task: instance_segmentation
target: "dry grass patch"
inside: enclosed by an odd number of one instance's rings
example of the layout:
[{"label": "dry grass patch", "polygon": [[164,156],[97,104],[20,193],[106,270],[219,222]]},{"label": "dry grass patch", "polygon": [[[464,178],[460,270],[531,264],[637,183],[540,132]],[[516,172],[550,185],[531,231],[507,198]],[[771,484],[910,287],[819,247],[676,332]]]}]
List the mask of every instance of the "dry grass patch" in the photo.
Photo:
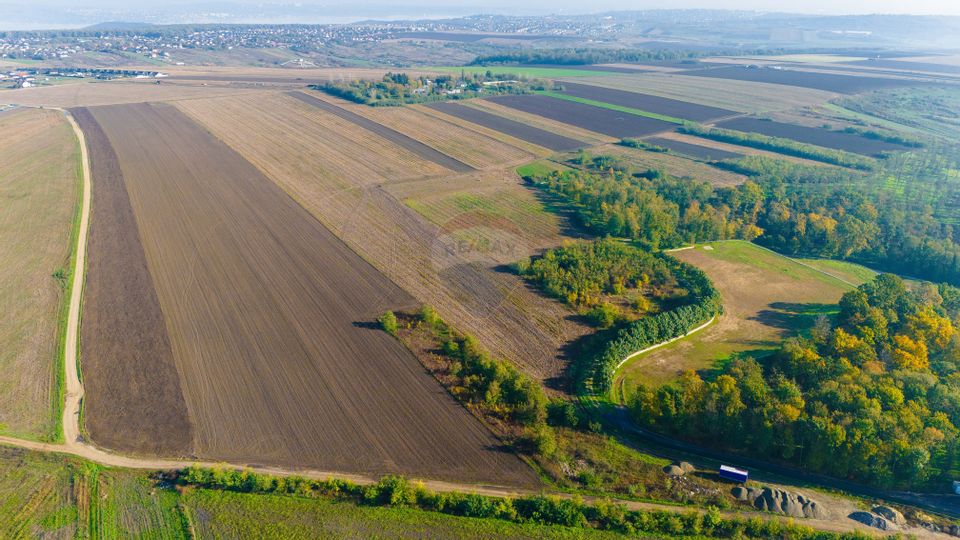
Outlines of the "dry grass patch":
[{"label": "dry grass patch", "polygon": [[693,144],[710,148],[737,153],[744,155],[755,155],[768,157],[805,165],[825,167],[838,167],[830,164],[778,153],[745,146],[741,146],[690,135],[674,132],[658,135],[662,138]]},{"label": "dry grass patch", "polygon": [[133,81],[129,79],[105,82],[86,82],[65,85],[19,89],[0,92],[3,101],[33,106],[47,106],[67,108],[73,107],[133,103],[186,100],[200,98],[251,93],[262,93],[263,90],[236,88],[220,85],[181,84],[165,80],[159,85],[147,80]]},{"label": "dry grass patch", "polygon": [[55,438],[58,431],[59,394],[58,389],[58,320],[69,279],[72,229],[79,195],[79,148],[74,134],[61,112],[35,109],[21,109],[0,115],[0,188],[3,210],[0,214],[0,301],[4,313],[0,320],[0,432],[34,438]]}]

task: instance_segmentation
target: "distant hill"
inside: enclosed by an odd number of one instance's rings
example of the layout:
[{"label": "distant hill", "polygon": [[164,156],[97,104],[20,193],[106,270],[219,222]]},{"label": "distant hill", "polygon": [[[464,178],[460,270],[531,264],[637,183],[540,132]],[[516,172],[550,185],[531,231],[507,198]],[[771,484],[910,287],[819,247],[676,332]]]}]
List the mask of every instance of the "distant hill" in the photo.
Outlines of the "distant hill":
[{"label": "distant hill", "polygon": [[156,26],[149,23],[114,21],[107,22],[102,22],[85,27],[84,30],[93,31],[135,31],[152,29]]}]

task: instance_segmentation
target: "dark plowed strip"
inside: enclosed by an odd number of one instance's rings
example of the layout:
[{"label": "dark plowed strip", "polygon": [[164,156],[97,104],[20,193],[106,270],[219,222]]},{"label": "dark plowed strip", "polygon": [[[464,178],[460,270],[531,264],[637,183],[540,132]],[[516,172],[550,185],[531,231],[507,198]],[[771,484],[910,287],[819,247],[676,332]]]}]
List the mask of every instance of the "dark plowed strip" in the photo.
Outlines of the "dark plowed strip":
[{"label": "dark plowed strip", "polygon": [[471,172],[477,170],[469,165],[440,152],[433,148],[404,134],[347,110],[302,92],[290,92],[289,95],[303,102],[338,116],[380,136],[414,153],[427,160],[431,161],[456,172]]},{"label": "dark plowed strip", "polygon": [[852,94],[874,90],[910,86],[921,86],[929,84],[917,81],[850,75],[846,75],[801,71],[789,69],[753,68],[736,66],[732,67],[709,68],[678,72],[677,75],[707,77],[802,87],[847,94]]},{"label": "dark plowed strip", "polygon": [[541,95],[505,95],[488,99],[493,102],[528,113],[533,114],[613,137],[631,137],[649,135],[674,129],[674,124],[651,118]]},{"label": "dark plowed strip", "polygon": [[554,151],[565,151],[587,146],[584,142],[552,133],[529,125],[455,103],[445,102],[428,105],[433,109],[506,134]]},{"label": "dark plowed strip", "polygon": [[741,154],[694,144],[668,139],[653,137],[643,141],[656,146],[663,147],[675,152],[701,159],[708,160],[721,160],[744,157]]},{"label": "dark plowed strip", "polygon": [[738,114],[733,111],[676,100],[652,95],[567,82],[563,84],[564,93],[577,97],[623,106],[682,119],[697,121],[704,121]]},{"label": "dark plowed strip", "polygon": [[88,145],[92,172],[92,209],[81,330],[81,368],[85,387],[84,408],[85,427],[96,444],[115,450],[176,456],[191,454],[193,433],[159,302],[148,268],[134,216],[116,155],[102,129],[86,108],[70,110],[84,133]]},{"label": "dark plowed strip", "polygon": [[792,139],[801,142],[870,156],[892,151],[905,150],[903,146],[880,140],[868,138],[855,133],[837,132],[821,128],[804,126],[771,121],[753,117],[741,117],[717,123],[717,127],[746,132],[755,132],[770,136]]}]

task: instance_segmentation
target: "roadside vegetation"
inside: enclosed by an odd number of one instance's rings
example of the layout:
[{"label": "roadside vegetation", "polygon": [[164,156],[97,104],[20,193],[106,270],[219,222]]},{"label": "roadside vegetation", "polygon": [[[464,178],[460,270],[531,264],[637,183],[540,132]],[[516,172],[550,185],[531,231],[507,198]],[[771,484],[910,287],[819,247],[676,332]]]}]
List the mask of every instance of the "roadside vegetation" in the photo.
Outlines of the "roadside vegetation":
[{"label": "roadside vegetation", "polygon": [[404,73],[388,73],[379,81],[372,81],[361,79],[345,82],[330,82],[312,87],[329,94],[357,103],[374,106],[397,106],[409,104],[473,98],[483,96],[507,94],[523,94],[551,89],[554,84],[544,80],[534,79],[511,73],[494,73],[489,70],[484,73],[462,73],[458,75],[421,76],[417,77]]},{"label": "roadside vegetation", "polygon": [[960,289],[947,285],[924,285],[914,291],[908,290],[900,278],[886,273],[843,295],[835,320],[822,317],[807,337],[790,339],[763,364],[751,359],[734,360],[709,381],[690,370],[678,382],[655,389],[638,388],[629,404],[638,421],[673,435],[790,463],[803,468],[882,487],[943,490],[955,476],[960,454],[957,426],[960,422],[960,337],[953,323],[960,314]]}]

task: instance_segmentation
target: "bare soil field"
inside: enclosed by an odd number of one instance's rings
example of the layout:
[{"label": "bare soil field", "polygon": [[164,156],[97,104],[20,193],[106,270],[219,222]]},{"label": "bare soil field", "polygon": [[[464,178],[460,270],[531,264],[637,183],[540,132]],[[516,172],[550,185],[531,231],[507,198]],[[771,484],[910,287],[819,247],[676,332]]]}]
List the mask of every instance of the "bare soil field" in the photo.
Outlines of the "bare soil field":
[{"label": "bare soil field", "polygon": [[880,140],[872,139],[857,134],[831,131],[823,128],[798,125],[747,117],[742,117],[720,122],[715,125],[721,128],[749,132],[755,132],[770,136],[792,139],[800,142],[871,156],[875,156],[881,153],[907,149],[906,147]]},{"label": "bare soil field", "polygon": [[537,483],[534,473],[513,454],[500,450],[498,441],[431,378],[399,342],[370,324],[384,309],[413,307],[417,302],[359,257],[247,161],[171,105],[130,105],[94,109],[93,113],[116,150],[161,305],[194,430],[194,453],[214,459],[375,473],[392,472],[461,480],[528,485]]},{"label": "bare soil field", "polygon": [[589,145],[601,144],[618,141],[617,138],[594,132],[532,114],[527,113],[508,107],[502,106],[485,99],[472,99],[461,103],[465,107],[480,110],[496,116],[508,119],[546,131],[583,142]]},{"label": "bare soil field", "polygon": [[[214,135],[239,152],[364,258],[419,301],[433,305],[445,319],[462,331],[475,335],[493,354],[513,360],[530,375],[544,381],[562,376],[568,360],[561,356],[564,343],[590,330],[572,319],[569,310],[529,289],[522,279],[499,268],[504,257],[457,240],[457,223],[445,228],[430,222],[391,194],[394,186],[381,176],[332,172],[327,156],[338,151],[336,144],[306,131],[295,140],[271,129],[248,130],[249,125],[285,127],[299,112],[275,104],[239,111],[235,114],[220,114],[213,104],[201,116],[194,108],[199,102],[180,102],[176,106],[189,109]],[[450,177],[437,184],[499,181],[495,170]],[[289,131],[298,132],[302,123],[291,123]],[[397,188],[411,180],[397,181]]]},{"label": "bare soil field", "polygon": [[555,151],[571,150],[584,146],[583,142],[532,126],[459,104],[449,102],[432,104],[428,106],[445,114],[460,118],[485,127],[490,128]]},{"label": "bare soil field", "polygon": [[[58,376],[59,314],[66,301],[64,291],[69,273],[71,252],[71,233],[79,196],[77,141],[61,112],[19,108],[0,114],[0,190],[0,262],[0,305],[4,308],[0,321],[0,433],[37,439],[51,439],[56,436],[59,419],[56,414],[62,407],[57,385]],[[64,272],[62,281],[52,277],[58,270]]]},{"label": "bare soil field", "polygon": [[642,93],[614,89],[597,86],[567,82],[563,84],[565,93],[573,96],[642,110],[672,117],[701,122],[738,114],[733,111]]},{"label": "bare soil field", "polygon": [[678,75],[739,80],[809,88],[845,94],[853,94],[874,90],[923,84],[915,81],[876,77],[846,75],[790,69],[760,69],[735,66],[729,67],[699,69],[682,72]]},{"label": "bare soil field", "polygon": [[469,172],[475,170],[475,168],[436,149],[391,128],[378,123],[345,108],[321,99],[313,95],[300,92],[291,92],[289,95],[303,102],[345,119],[414,153],[423,158],[456,172]]},{"label": "bare soil field", "polygon": [[941,63],[914,61],[907,59],[870,59],[858,61],[848,62],[846,64],[860,67],[877,68],[881,68],[906,71],[921,72],[933,74],[943,74],[960,75],[960,65],[953,65]]},{"label": "bare soil field", "polygon": [[[455,159],[476,170],[519,164],[543,155],[543,152],[526,150],[473,130],[424,112],[421,108],[407,107],[374,107],[356,104],[317,92],[310,95],[327,103],[394,131]],[[464,169],[456,172],[470,172]]]},{"label": "bare soil field", "polygon": [[117,157],[106,135],[87,108],[71,110],[87,140],[92,179],[92,204],[82,318],[80,358],[85,389],[84,408],[84,427],[96,443],[120,451],[189,456],[193,448],[193,432],[160,303],[151,277],[141,239]]},{"label": "bare soil field", "polygon": [[251,138],[253,134],[276,141],[291,150],[291,158],[275,165],[289,168],[289,174],[309,177],[321,182],[333,195],[336,191],[354,188],[363,183],[369,184],[399,181],[450,174],[449,170],[347,120],[284,94],[249,94],[240,96],[176,102],[176,106],[206,126],[228,142],[237,137]]},{"label": "bare soil field", "polygon": [[657,169],[669,174],[680,178],[687,177],[702,181],[706,181],[716,186],[727,186],[738,185],[747,180],[746,176],[712,166],[706,163],[675,154],[649,151],[625,147],[617,144],[612,144],[594,148],[590,152],[595,155],[612,155],[629,163],[638,169]]},{"label": "bare soil field", "polygon": [[743,157],[743,154],[728,151],[690,143],[659,137],[652,137],[643,140],[647,143],[666,148],[672,151],[697,158],[710,161],[716,161]]},{"label": "bare soil field", "polygon": [[614,137],[626,137],[641,136],[671,130],[675,127],[674,124],[655,119],[540,95],[507,95],[491,98],[489,101],[525,112],[541,116]]},{"label": "bare soil field", "polygon": [[724,312],[714,324],[689,337],[633,359],[624,366],[618,375],[624,395],[629,395],[638,383],[657,386],[675,379],[682,372],[689,369],[706,370],[737,355],[760,357],[775,347],[785,338],[810,327],[819,315],[831,313],[841,295],[854,285],[743,241],[729,241],[704,245],[671,253],[674,257],[699,267],[712,279],[723,297]]},{"label": "bare soil field", "polygon": [[756,113],[792,109],[798,107],[822,104],[836,97],[836,93],[812,89],[734,80],[702,77],[692,77],[676,73],[644,73],[635,75],[597,76],[579,78],[575,80],[561,79],[564,83],[571,82],[582,83],[628,91],[641,92],[703,105],[741,112]]},{"label": "bare soil field", "polygon": [[159,84],[147,81],[118,81],[104,82],[84,82],[75,84],[0,91],[0,101],[9,102],[33,106],[48,106],[65,108],[114,104],[168,101],[194,99],[200,97],[213,97],[263,91],[222,86],[183,85],[166,82]]}]

